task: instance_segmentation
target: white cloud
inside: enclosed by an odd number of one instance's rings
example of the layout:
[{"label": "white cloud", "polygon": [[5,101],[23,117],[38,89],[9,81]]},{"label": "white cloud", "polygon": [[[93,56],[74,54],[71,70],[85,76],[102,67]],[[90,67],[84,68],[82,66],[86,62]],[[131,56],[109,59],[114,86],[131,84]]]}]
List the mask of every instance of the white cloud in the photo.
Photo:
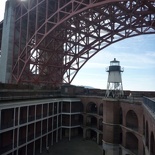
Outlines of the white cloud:
[{"label": "white cloud", "polygon": [[0,21],[2,21],[4,17],[5,4],[6,0],[1,0],[0,4],[1,2],[0,6],[1,4],[0,17]]},{"label": "white cloud", "polygon": [[124,67],[124,72],[122,75],[123,85],[124,89],[129,90],[155,90],[155,51],[154,53],[155,46],[154,42],[155,38],[153,35],[149,38],[146,34],[145,36],[141,36],[138,38],[134,37],[136,38],[129,39],[129,43],[125,42],[119,42],[108,47],[102,50],[86,63],[75,79],[75,81],[82,82],[84,86],[84,84],[98,88],[106,89],[107,85],[107,81],[108,75],[105,69],[110,65],[110,61],[111,61],[115,58],[120,61],[121,68],[122,67]]},{"label": "white cloud", "polygon": [[84,67],[85,69],[90,68],[90,69],[94,69],[99,68],[97,69],[102,68],[103,69],[107,67],[109,64],[100,63],[94,62],[89,62],[91,63],[88,62]]},{"label": "white cloud", "polygon": [[102,59],[114,60],[113,59],[115,56],[117,60],[119,60],[122,65],[125,65],[130,66],[131,63],[131,66],[137,65],[142,66],[139,68],[144,67],[144,65],[155,65],[155,59],[153,58],[155,55],[155,53],[151,52],[143,52],[135,53],[131,51],[132,52],[126,51],[128,52],[119,52],[119,51],[116,53],[108,51],[104,51],[105,53],[105,58]]},{"label": "white cloud", "polygon": [[152,51],[148,51],[147,53],[146,51],[146,56],[155,57],[155,50],[154,52]]},{"label": "white cloud", "polygon": [[122,67],[125,69],[144,69],[144,67],[140,66],[128,66],[126,65]]}]

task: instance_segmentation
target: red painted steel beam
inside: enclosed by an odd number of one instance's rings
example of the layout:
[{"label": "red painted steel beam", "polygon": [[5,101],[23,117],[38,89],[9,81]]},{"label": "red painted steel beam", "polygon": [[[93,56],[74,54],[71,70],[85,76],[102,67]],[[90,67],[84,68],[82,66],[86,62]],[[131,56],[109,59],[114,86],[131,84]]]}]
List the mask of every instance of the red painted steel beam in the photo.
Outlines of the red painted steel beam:
[{"label": "red painted steel beam", "polygon": [[87,61],[97,53],[111,44],[130,37],[145,34],[155,34],[155,1],[142,0],[130,1],[125,0],[121,1],[115,0],[30,0],[25,1],[17,1],[15,10],[16,14],[14,37],[14,44],[12,74],[12,82],[17,83],[25,83],[58,87],[63,83],[71,83],[78,72]]}]

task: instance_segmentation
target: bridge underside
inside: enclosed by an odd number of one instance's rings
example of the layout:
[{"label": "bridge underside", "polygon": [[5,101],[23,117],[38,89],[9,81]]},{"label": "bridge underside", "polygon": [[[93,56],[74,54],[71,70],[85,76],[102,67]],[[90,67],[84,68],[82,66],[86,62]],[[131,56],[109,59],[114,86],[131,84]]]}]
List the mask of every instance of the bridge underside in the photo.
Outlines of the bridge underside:
[{"label": "bridge underside", "polygon": [[57,87],[64,83],[71,83],[78,72],[87,61],[97,53],[106,47],[116,42],[126,38],[144,34],[155,34],[155,1],[141,0],[125,0],[121,1],[117,0],[54,0],[30,0],[20,1],[14,0],[13,6],[15,10],[13,18],[14,18],[14,28],[12,56],[12,67],[9,78],[9,82],[14,83],[24,83]]}]

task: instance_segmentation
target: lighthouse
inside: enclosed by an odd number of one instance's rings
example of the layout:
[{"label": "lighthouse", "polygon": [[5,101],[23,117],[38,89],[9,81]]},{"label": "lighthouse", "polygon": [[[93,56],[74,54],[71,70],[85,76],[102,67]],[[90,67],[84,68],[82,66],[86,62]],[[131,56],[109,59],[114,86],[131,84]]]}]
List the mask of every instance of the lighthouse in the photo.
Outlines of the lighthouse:
[{"label": "lighthouse", "polygon": [[122,67],[121,69],[120,62],[116,60],[116,59],[115,57],[113,61],[110,61],[110,65],[106,70],[108,73],[108,79],[107,84],[106,97],[118,98],[123,96],[123,87],[121,73],[124,71]]}]

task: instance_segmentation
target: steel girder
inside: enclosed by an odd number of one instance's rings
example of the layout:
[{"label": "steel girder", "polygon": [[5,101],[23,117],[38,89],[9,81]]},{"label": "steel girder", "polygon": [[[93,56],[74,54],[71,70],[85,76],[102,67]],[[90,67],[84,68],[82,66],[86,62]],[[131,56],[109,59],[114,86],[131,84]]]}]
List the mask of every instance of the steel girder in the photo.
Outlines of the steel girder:
[{"label": "steel girder", "polygon": [[123,1],[115,0],[24,0],[26,1],[16,0],[15,11],[15,19],[14,44],[12,74],[12,82],[17,83],[27,83],[41,85],[49,85],[58,87],[63,83],[71,83],[78,72],[87,61],[97,53],[106,47],[116,42],[126,38],[143,34],[155,34],[155,1],[141,0],[121,0]]}]

